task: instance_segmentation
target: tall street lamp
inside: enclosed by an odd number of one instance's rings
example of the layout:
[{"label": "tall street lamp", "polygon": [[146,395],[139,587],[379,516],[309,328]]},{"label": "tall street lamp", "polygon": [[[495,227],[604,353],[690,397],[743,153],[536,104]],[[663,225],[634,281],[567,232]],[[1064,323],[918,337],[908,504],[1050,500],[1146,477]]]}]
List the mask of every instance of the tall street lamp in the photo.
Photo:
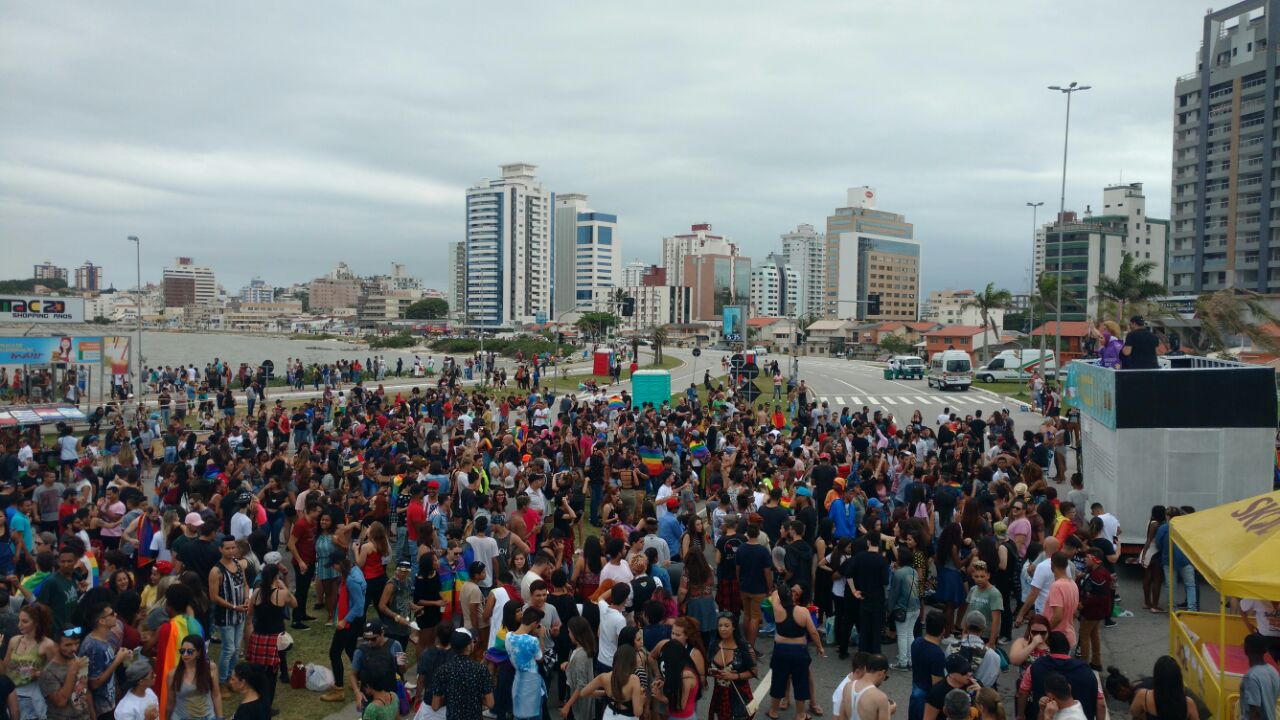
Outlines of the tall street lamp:
[{"label": "tall street lamp", "polygon": [[[1033,296],[1036,292],[1037,280],[1034,271],[1034,249],[1038,227],[1037,218],[1038,208],[1046,204],[1043,201],[1039,202],[1026,202],[1025,205],[1033,209],[1033,251],[1032,274],[1030,289]],[[1034,307],[1030,308],[1028,333],[1034,329]],[[1047,247],[1045,251],[1047,254]]]},{"label": "tall street lamp", "polygon": [[[1069,134],[1071,96],[1076,92],[1088,90],[1092,86],[1080,85],[1074,81],[1065,87],[1059,86],[1049,86],[1048,89],[1066,94],[1066,116],[1064,134],[1064,145],[1060,202],[1060,210],[1057,223],[1058,227],[1057,296],[1055,313],[1056,317],[1055,348],[1055,379],[1057,375],[1057,370],[1061,365],[1061,318],[1063,283],[1063,250],[1065,203],[1065,191]],[[1046,243],[1046,259],[1047,257],[1047,241]]]},{"label": "tall street lamp", "polygon": [[143,384],[143,364],[142,351],[143,347],[142,334],[142,290],[140,268],[140,239],[136,236],[129,236],[127,240],[135,244],[137,283],[135,298],[137,345],[137,368],[135,381],[136,385],[135,393],[139,402],[141,401]]}]

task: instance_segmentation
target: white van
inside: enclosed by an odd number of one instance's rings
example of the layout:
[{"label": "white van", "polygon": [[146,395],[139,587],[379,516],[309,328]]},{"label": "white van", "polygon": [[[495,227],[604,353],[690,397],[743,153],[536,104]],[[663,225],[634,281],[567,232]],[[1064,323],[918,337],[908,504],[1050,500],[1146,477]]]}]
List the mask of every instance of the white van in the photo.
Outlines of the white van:
[{"label": "white van", "polygon": [[966,391],[973,382],[972,362],[967,352],[958,350],[947,350],[934,354],[931,358],[927,379],[928,386],[944,390],[951,388],[958,388]]},{"label": "white van", "polygon": [[1045,377],[1053,377],[1056,373],[1055,353],[1051,350],[1044,351],[1043,362],[1040,350],[1028,348],[1019,350],[1015,349],[1001,351],[985,365],[978,368],[974,373],[977,380],[986,383],[1001,381],[1025,381],[1030,379],[1032,372],[1036,372]]}]

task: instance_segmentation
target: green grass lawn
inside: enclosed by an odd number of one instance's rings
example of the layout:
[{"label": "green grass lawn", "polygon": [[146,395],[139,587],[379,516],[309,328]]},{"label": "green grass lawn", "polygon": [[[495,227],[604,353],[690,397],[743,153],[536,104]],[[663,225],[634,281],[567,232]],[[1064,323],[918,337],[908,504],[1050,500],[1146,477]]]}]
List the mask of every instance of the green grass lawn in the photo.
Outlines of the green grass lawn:
[{"label": "green grass lawn", "polygon": [[1030,394],[1024,382],[1005,381],[986,383],[975,380],[974,387],[985,389],[998,394],[1005,395],[1026,403],[1030,403],[1031,399]]},{"label": "green grass lawn", "polygon": [[[277,685],[275,706],[281,710],[277,720],[318,720],[339,711],[344,707],[343,703],[331,703],[320,700],[322,693],[311,692],[304,688],[296,690],[282,682]],[[319,664],[328,667],[328,649],[334,628],[324,626],[324,611],[307,610],[321,619],[309,624],[309,630],[288,630],[295,641],[294,648],[287,653],[290,669],[295,662]],[[239,697],[234,695],[223,701],[223,717],[231,717],[239,703]],[[217,658],[220,646],[212,645],[209,652],[211,657]],[[352,691],[348,689],[346,703],[354,702]],[[349,659],[344,657],[344,671],[349,669]],[[371,612],[369,617],[375,617],[376,613]]]},{"label": "green grass lawn", "polygon": [[[546,376],[539,378],[539,384],[558,393],[578,393],[578,385],[590,378],[594,378],[599,385],[603,386],[611,384],[611,377],[607,375],[577,374],[557,377],[552,367]],[[639,366],[641,370],[660,369],[672,370],[681,366],[685,363],[676,357],[665,355],[660,363],[650,363]],[[625,381],[629,379],[630,373],[624,368],[621,379]]]}]

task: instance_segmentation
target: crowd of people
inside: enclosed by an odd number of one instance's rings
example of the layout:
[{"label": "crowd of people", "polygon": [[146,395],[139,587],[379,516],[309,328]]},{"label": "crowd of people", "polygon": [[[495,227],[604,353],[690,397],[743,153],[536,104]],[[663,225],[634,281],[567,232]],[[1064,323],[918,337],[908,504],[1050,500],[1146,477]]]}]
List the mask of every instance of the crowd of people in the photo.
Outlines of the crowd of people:
[{"label": "crowd of people", "polygon": [[[177,414],[102,415],[86,436],[63,427],[52,441],[35,430],[4,431],[0,499],[0,609],[12,608],[0,689],[9,718],[209,720],[234,701],[239,720],[269,718],[300,633],[327,633],[331,685],[323,700],[355,703],[365,719],[529,720],[554,712],[578,720],[701,717],[731,720],[792,710],[797,718],[831,715],[886,720],[898,707],[879,687],[891,671],[911,674],[910,720],[1005,717],[1000,685],[1012,686],[1016,718],[1095,720],[1104,715],[1100,634],[1114,623],[1119,524],[1055,458],[1045,434],[1060,431],[1051,420],[1017,429],[1009,412],[900,420],[870,407],[833,414],[800,384],[788,390],[787,410],[748,403],[735,389],[707,381],[659,407],[634,407],[626,391],[595,400],[555,394],[532,382],[518,392],[439,382],[394,395],[356,383],[297,404],[225,405],[206,429]],[[1161,680],[1153,689],[1131,689],[1136,715],[1183,720]],[[813,656],[830,650],[852,669],[832,694],[814,684]],[[1148,531],[1155,568],[1175,549],[1157,526]]]}]

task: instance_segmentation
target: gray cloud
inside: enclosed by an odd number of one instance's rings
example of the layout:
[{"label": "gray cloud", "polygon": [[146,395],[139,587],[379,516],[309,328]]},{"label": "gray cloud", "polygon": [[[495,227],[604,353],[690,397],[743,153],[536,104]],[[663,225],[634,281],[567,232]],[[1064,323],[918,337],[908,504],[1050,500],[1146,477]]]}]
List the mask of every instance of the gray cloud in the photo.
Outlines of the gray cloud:
[{"label": "gray cloud", "polygon": [[443,244],[462,236],[464,188],[510,161],[534,162],[555,192],[587,192],[595,208],[619,213],[626,257],[657,261],[657,240],[694,222],[710,221],[757,258],[777,248],[777,235],[803,221],[819,226],[850,185],[875,184],[882,208],[907,214],[925,245],[925,288],[996,283],[1022,288],[1030,258],[1030,218],[1023,202],[1038,200],[1057,210],[1064,102],[1044,86],[1077,80],[1095,85],[1074,103],[1067,207],[1100,203],[1102,185],[1120,180],[1145,182],[1151,214],[1168,216],[1173,80],[1193,67],[1204,3],[1177,1],[1034,3],[729,2],[622,4],[577,2],[484,4],[235,2],[206,7],[138,2],[34,4],[0,1],[0,236],[14,277],[45,257],[68,266],[89,259],[104,265],[108,283],[132,284],[132,257],[123,237],[134,233],[144,239],[144,276],[154,280],[174,255],[187,254],[214,266],[229,291],[257,273],[277,284],[307,280],[345,259],[361,272],[383,271],[396,259],[437,287],[446,284]]}]

